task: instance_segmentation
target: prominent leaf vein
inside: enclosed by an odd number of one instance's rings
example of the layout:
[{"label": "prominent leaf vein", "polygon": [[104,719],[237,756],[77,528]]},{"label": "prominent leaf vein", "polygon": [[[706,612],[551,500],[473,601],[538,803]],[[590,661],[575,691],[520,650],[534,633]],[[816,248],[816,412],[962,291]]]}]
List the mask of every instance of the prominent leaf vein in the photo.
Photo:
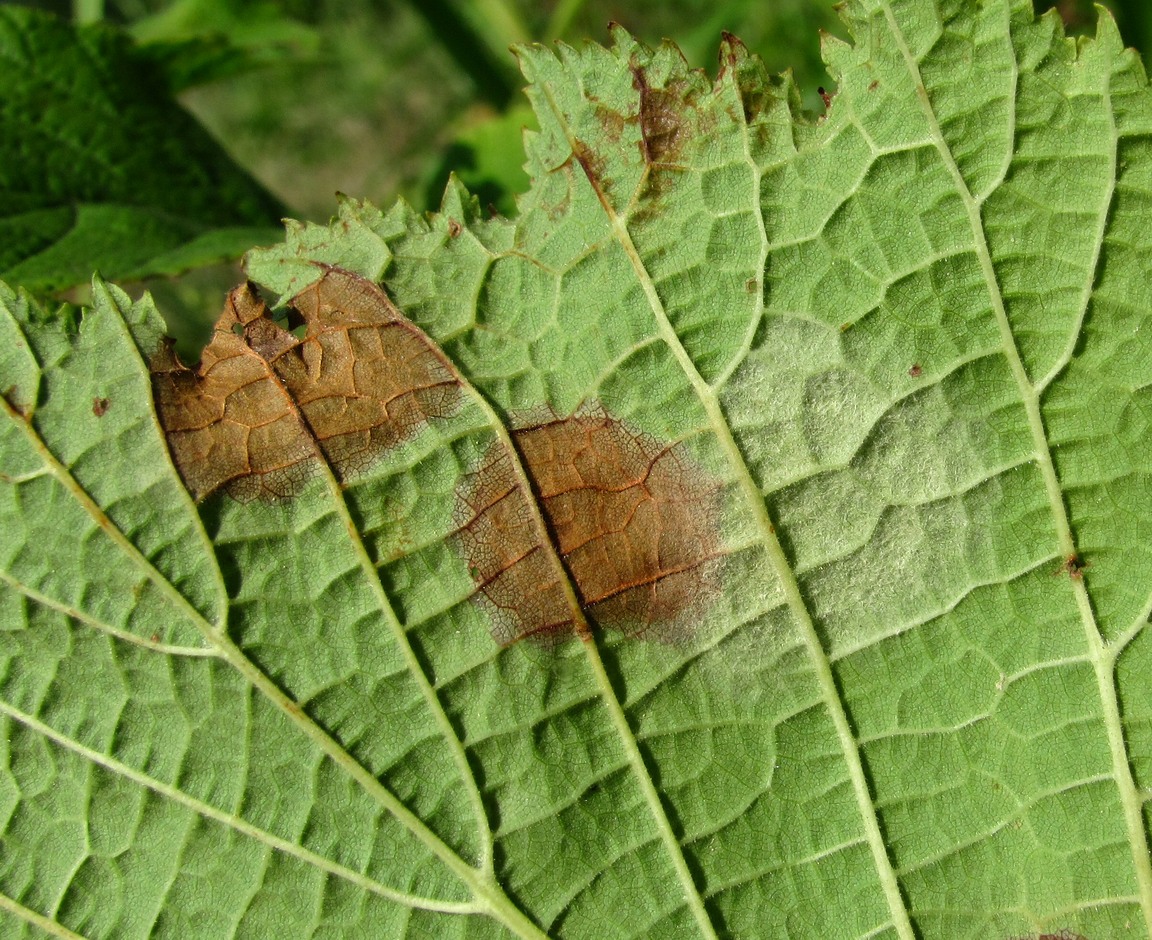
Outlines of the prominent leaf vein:
[{"label": "prominent leaf vein", "polygon": [[493,865],[491,832],[478,788],[463,747],[439,698],[410,643],[407,633],[388,597],[379,574],[350,511],[344,491],[325,462],[323,476],[330,490],[332,504],[346,530],[358,562],[368,582],[375,601],[391,632],[410,676],[417,685],[439,731],[450,750],[467,795],[479,836],[481,853],[478,869],[490,877]]},{"label": "prominent leaf vein", "polygon": [[22,415],[1,395],[0,408],[14,424],[22,428],[26,436],[40,458],[45,469],[69,494],[121,552],[161,593],[176,609],[207,637],[220,633],[220,626],[209,622],[168,579],[161,574],[99,506],[67,468],[59,461],[29,420]]},{"label": "prominent leaf vein", "polygon": [[770,247],[764,216],[763,201],[760,197],[761,173],[752,154],[749,128],[747,122],[740,122],[743,158],[754,181],[754,198],[756,230],[759,241],[759,253],[754,278],[754,303],[740,344],[734,351],[729,363],[721,370],[711,384],[713,389],[722,389],[745,360],[753,344],[757,330],[763,318],[765,298],[765,274]]},{"label": "prominent leaf vein", "polygon": [[[673,327],[647,268],[628,231],[626,219],[617,213],[595,178],[587,176],[605,213],[614,236],[628,258],[653,315],[657,331],[689,381],[728,460],[779,579],[789,607],[798,623],[811,659],[824,703],[836,730],[874,862],[897,934],[904,940],[913,940],[914,932],[885,843],[855,738],[826,654],[790,563],[776,535],[764,498],[735,439],[714,389],[702,377]],[[680,844],[675,838],[646,768],[642,768],[656,818],[667,827],[667,847],[701,930],[707,937],[715,934]],[[544,85],[545,96],[574,153],[581,152],[581,145],[549,85]],[[619,718],[624,731],[629,727],[621,709]]]},{"label": "prominent leaf vein", "polygon": [[[938,152],[965,207],[974,244],[1007,360],[1027,414],[1036,460],[1044,481],[1047,497],[1061,555],[1071,558],[1078,556],[1075,541],[1040,407],[1040,390],[1030,380],[1010,322],[982,223],[979,203],[972,194],[945,139],[920,71],[890,3],[884,0],[882,8],[890,30],[914,84],[918,100]],[[1097,623],[1094,610],[1083,578],[1068,578],[1069,584],[1082,625],[1094,669],[1111,758],[1113,775],[1123,810],[1146,928],[1152,933],[1152,863],[1139,794],[1128,754],[1114,674],[1115,652],[1109,649]],[[1092,289],[1089,283],[1082,298],[1076,324],[1065,353],[1071,349],[1080,328]],[[1094,257],[1098,265],[1105,221],[1095,235]],[[1112,178],[1115,174],[1116,131],[1113,125]],[[1105,96],[1105,107],[1111,115],[1110,100]]]},{"label": "prominent leaf vein", "polygon": [[0,908],[29,923],[44,931],[46,935],[62,938],[66,940],[85,940],[85,938],[61,925],[54,920],[26,907],[7,895],[0,892]]},{"label": "prominent leaf vein", "polygon": [[211,647],[191,647],[157,642],[102,621],[83,611],[48,596],[20,582],[6,572],[0,571],[0,579],[11,588],[39,605],[56,611],[69,618],[105,633],[119,640],[148,649],[159,654],[197,658],[220,657],[219,651]]},{"label": "prominent leaf vein", "polygon": [[[497,919],[519,936],[541,938],[541,932],[502,892],[490,872],[477,870],[467,863],[397,797],[305,712],[303,708],[282,690],[229,638],[221,627],[208,621],[190,602],[140,551],[100,508],[79,482],[58,459],[32,425],[1,395],[0,407],[10,420],[22,428],[45,466],[56,480],[104,531],[129,562],[143,574],[195,627],[246,680],[294,723],[298,729],[388,811],[468,886],[481,910]],[[355,527],[341,498],[337,504],[344,507],[345,523],[353,533]],[[379,583],[369,558],[368,566]]]},{"label": "prominent leaf vein", "polygon": [[286,855],[291,856],[373,893],[409,907],[446,913],[465,914],[477,913],[481,910],[475,902],[460,902],[415,895],[392,888],[295,843],[252,824],[237,815],[223,811],[167,783],[135,769],[105,754],[88,747],[52,727],[4,702],[0,702],[0,712],[93,764],[191,810],[199,816],[214,821]]}]

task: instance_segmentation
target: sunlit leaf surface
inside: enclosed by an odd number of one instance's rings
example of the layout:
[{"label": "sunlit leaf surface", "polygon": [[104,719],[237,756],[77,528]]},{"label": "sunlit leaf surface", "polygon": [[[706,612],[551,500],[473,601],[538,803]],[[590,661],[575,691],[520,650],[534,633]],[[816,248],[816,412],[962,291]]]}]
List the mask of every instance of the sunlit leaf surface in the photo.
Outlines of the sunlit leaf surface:
[{"label": "sunlit leaf surface", "polygon": [[528,140],[530,186],[514,221],[489,217],[456,185],[433,218],[346,201],[332,226],[291,226],[286,245],[249,256],[248,276],[287,306],[272,313],[249,287],[234,292],[199,368],[175,360],[153,307],[102,285],[78,328],[5,291],[0,297],[0,494],[1,934],[102,937],[1089,938],[1148,937],[1152,881],[1145,796],[1152,772],[1150,474],[1152,105],[1142,67],[1103,15],[1097,38],[1074,45],[1026,2],[852,1],[846,9],[855,44],[824,44],[838,86],[824,117],[800,115],[795,92],[726,39],[716,82],[688,69],[674,47],[647,50],[617,30],[611,45],[520,51],[541,130]]}]

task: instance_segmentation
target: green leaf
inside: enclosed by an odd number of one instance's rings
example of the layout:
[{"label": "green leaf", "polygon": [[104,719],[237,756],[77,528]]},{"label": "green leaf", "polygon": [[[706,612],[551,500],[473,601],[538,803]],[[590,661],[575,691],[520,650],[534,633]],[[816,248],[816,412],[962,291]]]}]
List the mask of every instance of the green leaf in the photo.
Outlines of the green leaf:
[{"label": "green leaf", "polygon": [[171,98],[164,74],[121,33],[102,25],[76,28],[49,16],[7,5],[0,13],[0,276],[33,289],[56,289],[86,282],[95,268],[112,278],[134,279],[174,272],[239,255],[254,244],[273,242],[281,206],[230,159],[220,146]]},{"label": "green leaf", "polygon": [[[248,257],[249,276],[325,321],[292,335],[265,317],[222,320],[218,333],[264,371],[244,387],[253,398],[264,387],[318,446],[278,497],[194,502],[181,484],[194,450],[180,447],[163,394],[153,406],[148,365],[173,373],[152,303],[97,283],[93,310],[77,326],[19,295],[0,293],[0,915],[10,936],[1146,937],[1152,928],[1152,861],[1145,805],[1152,769],[1151,353],[1145,285],[1152,269],[1152,103],[1142,66],[1103,14],[1094,40],[1065,40],[1057,19],[1020,2],[850,1],[845,10],[854,45],[825,41],[825,59],[839,84],[825,119],[801,115],[789,80],[771,79],[735,39],[721,47],[722,74],[713,84],[668,46],[649,51],[617,29],[613,47],[520,51],[540,130],[527,138],[531,185],[515,221],[489,218],[453,183],[437,216],[346,201],[331,226],[290,225],[287,244]],[[497,455],[512,467],[508,492],[533,493],[509,518],[550,537],[536,549],[555,559],[588,638],[502,645],[492,640],[546,592],[516,593],[501,608],[482,569],[496,540],[481,534],[472,505]],[[378,385],[331,365],[340,347],[388,364],[439,363],[454,393],[417,419],[406,394],[393,396],[405,431],[354,468],[320,432],[293,356],[313,365],[307,381],[343,381],[350,413],[380,392]],[[722,556],[671,630],[658,603],[615,622],[593,596],[589,571],[608,570],[655,531],[660,557],[684,547],[658,507],[694,505]],[[380,283],[410,321],[381,314],[417,350],[403,360],[353,339],[373,318],[345,296],[322,301],[324,286],[351,281],[342,269]],[[639,483],[588,429],[584,449],[562,439],[542,456],[527,436],[538,428],[606,415],[649,455]],[[649,492],[627,520],[591,512],[562,519],[543,480],[547,463],[570,477],[569,491]],[[592,518],[600,569],[565,542],[565,525]],[[657,489],[657,452],[673,462],[680,495]],[[255,405],[204,421],[251,425]],[[324,332],[348,333],[348,346],[320,346]]]},{"label": "green leaf", "polygon": [[501,114],[484,116],[465,124],[447,149],[442,160],[428,174],[426,203],[431,206],[439,201],[446,178],[453,173],[490,211],[514,214],[517,195],[527,188],[529,179],[523,168],[525,157],[522,140],[525,129],[535,129],[535,116],[526,105],[512,108]]},{"label": "green leaf", "polygon": [[315,30],[286,16],[283,4],[206,0],[176,0],[155,13],[132,22],[128,29],[138,43],[137,52],[163,71],[172,94],[194,87],[277,65],[315,66],[319,37]]}]

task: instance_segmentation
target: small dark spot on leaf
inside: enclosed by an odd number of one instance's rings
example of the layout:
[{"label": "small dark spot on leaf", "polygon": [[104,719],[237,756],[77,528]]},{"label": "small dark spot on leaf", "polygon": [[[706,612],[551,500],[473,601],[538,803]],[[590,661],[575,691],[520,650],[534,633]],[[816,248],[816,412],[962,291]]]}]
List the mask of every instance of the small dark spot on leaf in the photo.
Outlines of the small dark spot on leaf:
[{"label": "small dark spot on leaf", "polygon": [[17,413],[22,418],[28,420],[30,409],[28,405],[20,401],[17,387],[13,385],[7,388],[2,394],[2,396],[11,409]]},{"label": "small dark spot on leaf", "polygon": [[1089,940],[1084,936],[1067,929],[1063,929],[1057,932],[1053,932],[1014,937],[1009,940]]},{"label": "small dark spot on leaf", "polygon": [[749,294],[755,294],[760,287],[756,278],[749,278],[746,282],[745,286],[746,290]]},{"label": "small dark spot on leaf", "polygon": [[908,375],[913,378],[919,378],[922,374],[922,368],[920,364],[916,363],[911,366],[908,370]]},{"label": "small dark spot on leaf", "polygon": [[727,67],[736,67],[739,61],[736,48],[744,45],[740,39],[726,30],[721,30],[721,46],[718,55],[718,59],[721,66],[721,77]]},{"label": "small dark spot on leaf", "polygon": [[462,230],[461,224],[456,220],[452,218],[448,218],[448,233],[450,238],[454,239],[459,236]]},{"label": "small dark spot on leaf", "polygon": [[619,141],[627,124],[636,121],[636,117],[628,118],[619,112],[598,103],[594,109],[594,114],[604,130],[606,139],[611,143],[615,143]]},{"label": "small dark spot on leaf", "polygon": [[873,80],[868,86],[868,91],[872,91],[876,90],[879,86],[879,80]]},{"label": "small dark spot on leaf", "polygon": [[826,90],[823,86],[819,86],[817,92],[823,102],[826,110],[831,106],[834,95]]},{"label": "small dark spot on leaf", "polygon": [[1089,562],[1085,561],[1078,554],[1068,554],[1057,571],[1058,574],[1064,574],[1073,580],[1082,580],[1084,569],[1089,566]]},{"label": "small dark spot on leaf", "polygon": [[153,633],[150,638],[150,642],[157,645],[160,641],[160,635],[157,633]]},{"label": "small dark spot on leaf", "polygon": [[92,408],[92,412],[97,418],[101,417],[107,412],[110,403],[108,398],[103,398],[97,397],[93,399]]}]

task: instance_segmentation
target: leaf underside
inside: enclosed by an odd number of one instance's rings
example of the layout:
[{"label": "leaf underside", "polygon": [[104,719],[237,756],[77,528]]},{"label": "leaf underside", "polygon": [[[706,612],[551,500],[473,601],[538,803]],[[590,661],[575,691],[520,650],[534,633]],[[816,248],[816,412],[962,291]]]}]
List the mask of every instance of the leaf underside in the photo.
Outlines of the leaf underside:
[{"label": "leaf underside", "polygon": [[5,722],[0,780],[0,934],[103,937],[340,936],[775,937],[1147,937],[1152,925],[1152,876],[1144,801],[1150,775],[1152,558],[1146,546],[1152,367],[1145,288],[1152,265],[1152,104],[1142,67],[1103,13],[1096,39],[1073,43],[1027,2],[854,1],[844,11],[856,44],[824,43],[838,87],[824,118],[800,115],[795,91],[726,37],[715,83],[687,67],[673,46],[648,50],[617,29],[613,46],[519,50],[541,131],[527,138],[531,184],[514,221],[487,218],[457,184],[432,218],[345,200],[331,227],[291,225],[286,245],[249,255],[248,277],[292,304],[271,314],[250,286],[236,289],[198,369],[173,357],[153,306],[100,283],[80,325],[46,314],[22,295],[0,292],[0,718]]}]

